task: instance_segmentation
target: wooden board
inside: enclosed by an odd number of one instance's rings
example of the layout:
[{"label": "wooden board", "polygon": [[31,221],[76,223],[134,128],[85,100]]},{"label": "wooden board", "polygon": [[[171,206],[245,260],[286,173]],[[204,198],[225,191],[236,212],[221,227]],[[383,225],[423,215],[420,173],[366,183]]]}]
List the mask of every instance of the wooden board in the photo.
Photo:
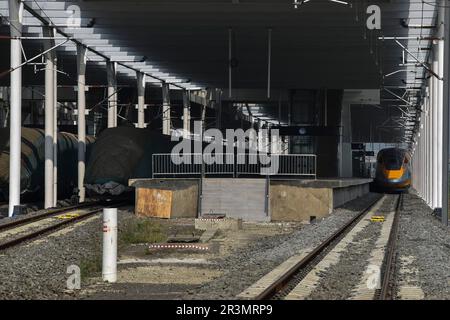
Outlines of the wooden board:
[{"label": "wooden board", "polygon": [[136,214],[143,216],[163,218],[170,218],[172,209],[172,191],[170,190],[153,189],[141,188],[137,188],[136,193]]}]

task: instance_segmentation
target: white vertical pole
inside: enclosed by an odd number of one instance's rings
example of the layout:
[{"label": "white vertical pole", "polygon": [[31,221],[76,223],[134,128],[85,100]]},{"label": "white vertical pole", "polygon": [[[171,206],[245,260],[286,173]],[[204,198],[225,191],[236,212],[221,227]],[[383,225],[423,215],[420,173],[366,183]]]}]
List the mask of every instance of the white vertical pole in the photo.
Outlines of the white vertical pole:
[{"label": "white vertical pole", "polygon": [[449,198],[448,194],[449,190],[449,176],[448,172],[449,168],[449,118],[450,96],[450,69],[449,71],[450,66],[449,62],[450,56],[450,10],[449,6],[441,6],[441,10],[444,9],[444,24],[441,29],[444,31],[443,56],[443,60],[441,60],[443,65],[443,108],[443,133],[442,166],[442,223],[446,226],[448,226],[448,202]]},{"label": "white vertical pole", "polygon": [[428,107],[427,130],[427,145],[428,143],[427,160],[428,174],[427,176],[429,180],[428,187],[427,198],[427,202],[430,207],[432,207],[432,200],[433,178],[433,173],[432,169],[433,163],[432,140],[432,110],[434,102],[434,97],[433,93],[434,83],[430,77],[431,86],[432,90],[430,92],[430,102]]},{"label": "white vertical pole", "polygon": [[[9,205],[8,214],[10,218],[13,215],[15,206],[20,205],[21,148],[21,123],[22,101],[22,68],[18,68],[10,74],[10,133],[10,159],[9,168],[10,172],[9,191]],[[23,3],[19,0],[9,0],[9,9],[10,33],[12,37],[20,37],[22,34],[22,23]],[[21,40],[17,39],[11,39],[10,52],[10,64],[11,68],[17,67],[22,63]]]},{"label": "white vertical pole", "polygon": [[85,168],[86,137],[86,123],[85,119],[86,109],[86,90],[85,86],[86,78],[86,48],[78,43],[77,48],[77,62],[78,84],[78,113],[77,117],[78,137],[78,182],[79,202],[81,203],[85,201],[85,190],[84,186]]},{"label": "white vertical pole", "polygon": [[116,62],[107,61],[107,70],[108,92],[108,128],[112,128],[117,126],[117,97],[116,66]]},{"label": "white vertical pole", "polygon": [[[54,207],[54,131],[54,74],[55,66],[54,61],[55,51],[51,51],[46,54],[45,83],[45,194],[44,209]],[[54,33],[51,27],[44,26],[43,30],[44,36],[53,37]],[[54,40],[44,40],[44,48],[47,50],[54,46]]]},{"label": "white vertical pole", "polygon": [[425,182],[424,189],[424,199],[427,204],[428,202],[428,187],[430,182],[429,169],[430,167],[428,161],[429,152],[428,135],[428,124],[429,112],[429,108],[431,101],[431,97],[430,93],[431,89],[431,82],[429,79],[428,83],[427,92],[427,102],[425,108],[425,120],[423,132],[424,142],[424,179],[423,181]]},{"label": "white vertical pole", "polygon": [[103,211],[103,245],[102,268],[102,275],[103,281],[114,283],[117,279],[117,208],[105,208]]},{"label": "white vertical pole", "polygon": [[[421,146],[420,137],[418,137],[418,143],[415,155],[414,154],[415,159],[414,160],[416,164],[417,172],[414,176],[413,178],[415,179],[417,186],[416,188],[420,196],[421,192],[421,182],[422,184],[421,175]],[[420,133],[420,128],[419,131]]]},{"label": "white vertical pole", "polygon": [[183,90],[183,134],[184,138],[188,138],[190,133],[190,96],[189,98],[190,92],[186,90]]},{"label": "white vertical pole", "polygon": [[420,196],[421,192],[421,162],[420,164],[421,148],[420,138],[419,136],[418,141],[419,141],[416,147],[416,151],[414,155],[414,162],[416,167],[416,171],[413,176],[413,178],[415,181],[415,188],[418,192]]},{"label": "white vertical pole", "polygon": [[[54,119],[53,134],[53,155],[54,159],[53,166],[53,207],[57,207],[58,191],[58,145],[57,141],[58,137],[58,118],[57,87],[57,56],[55,51],[54,59],[53,80],[53,89],[54,99],[53,103],[54,109],[54,116],[53,121]],[[55,34],[55,32],[52,33]]]},{"label": "white vertical pole", "polygon": [[[421,130],[422,132],[421,136],[422,142],[422,153],[421,157],[422,169],[422,178],[421,176],[422,184],[422,198],[425,199],[426,189],[426,185],[427,181],[426,176],[426,163],[425,159],[426,151],[426,139],[425,130],[426,126],[425,125],[426,119],[426,115],[425,111],[422,115],[422,126]],[[426,105],[424,107],[426,111]],[[427,100],[428,102],[428,97]]]},{"label": "white vertical pole", "polygon": [[[422,196],[423,185],[422,166],[422,123],[423,115],[421,115],[421,122],[419,126],[418,143],[417,148],[418,146],[418,152],[415,156],[418,167],[418,173],[415,178],[417,180],[418,186],[418,190],[419,196],[423,197]],[[422,104],[422,108],[423,110],[423,106]]]},{"label": "white vertical pole", "polygon": [[[424,110],[425,110],[422,116],[423,121],[422,130],[422,176],[423,186],[422,197],[426,202],[427,182],[428,184],[427,173],[427,164],[426,159],[427,149],[426,134],[427,122],[426,124],[427,119],[427,115],[428,101],[429,99],[427,94],[426,102],[427,101],[426,105],[424,106]],[[427,93],[428,91],[428,86],[427,88]]]},{"label": "white vertical pole", "polygon": [[428,93],[429,87],[427,87],[426,90],[426,95],[424,107],[422,115],[422,161],[423,165],[422,176],[423,189],[422,193],[422,197],[425,201],[426,203],[427,178],[426,180],[427,172],[427,160],[426,156],[427,152],[427,143],[426,139],[427,135],[426,136],[427,128],[427,120],[428,114],[427,116],[428,108]]},{"label": "white vertical pole", "polygon": [[163,103],[162,110],[163,130],[163,134],[166,135],[170,135],[171,133],[171,116],[170,95],[170,91],[169,84],[168,84],[164,82],[162,84],[162,95]]},{"label": "white vertical pole", "polygon": [[[442,209],[442,201],[443,179],[442,175],[443,171],[443,134],[444,114],[443,109],[444,83],[442,80],[438,80],[438,103],[437,107],[438,127],[438,138],[437,143],[438,155],[437,153],[438,161],[438,182],[437,180],[438,188],[437,207]],[[437,57],[438,63],[438,68],[437,73],[442,79],[444,76],[444,40],[439,40],[438,45],[438,53]],[[444,39],[444,35],[445,5],[439,7],[438,20],[438,31],[440,36]],[[445,1],[441,1],[441,4],[445,4]]]},{"label": "white vertical pole", "polygon": [[145,74],[141,73],[142,72],[137,72],[137,80],[138,102],[138,128],[145,128],[145,91],[146,83]]},{"label": "white vertical pole", "polygon": [[[433,159],[432,166],[432,183],[433,181],[432,190],[432,207],[433,209],[437,208],[438,204],[438,154],[438,114],[439,92],[438,94],[439,81],[436,77],[432,77],[433,85],[433,91],[432,120],[432,155]],[[433,49],[433,71],[438,73],[438,64],[439,66],[438,57],[438,47],[435,45]]]},{"label": "white vertical pole", "polygon": [[432,112],[434,101],[434,94],[433,96],[434,88],[434,84],[433,79],[430,78],[430,90],[429,95],[430,99],[428,105],[427,129],[427,158],[427,166],[428,170],[427,177],[428,181],[427,192],[427,202],[430,207],[433,207],[432,201],[433,179],[433,163],[432,138],[432,126],[431,120]]}]

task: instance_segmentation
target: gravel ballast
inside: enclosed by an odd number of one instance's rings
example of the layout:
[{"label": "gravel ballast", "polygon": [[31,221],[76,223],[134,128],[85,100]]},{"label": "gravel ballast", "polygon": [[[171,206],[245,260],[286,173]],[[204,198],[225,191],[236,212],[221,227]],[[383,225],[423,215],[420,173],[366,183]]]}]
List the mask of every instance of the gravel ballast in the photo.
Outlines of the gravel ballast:
[{"label": "gravel ballast", "polygon": [[399,236],[397,248],[397,261],[401,261],[402,258],[410,261],[408,268],[410,272],[406,274],[396,273],[396,282],[401,283],[416,285],[422,289],[426,299],[450,299],[450,228],[442,225],[439,219],[432,215],[432,210],[416,195],[411,193],[405,194],[403,208],[400,218],[399,232]]},{"label": "gravel ballast", "polygon": [[[67,290],[67,279],[71,275],[67,273],[67,268],[72,265],[82,266],[83,262],[98,258],[101,252],[102,220],[100,214],[73,226],[73,230],[63,228],[60,233],[52,235],[0,252],[0,299],[68,299],[72,297],[72,293]],[[132,215],[129,210],[119,210],[119,221]]]},{"label": "gravel ballast", "polygon": [[222,276],[199,288],[183,298],[189,299],[233,299],[241,292],[287,259],[301,250],[317,246],[360,212],[381,196],[377,194],[370,194],[366,196],[352,201],[346,205],[335,210],[334,213],[319,222],[304,226],[303,228],[290,234],[279,237],[272,237],[264,239],[245,247],[239,249],[229,256],[224,259],[219,259],[215,262],[219,269],[223,271]]},{"label": "gravel ballast", "polygon": [[[308,225],[298,226],[285,233],[269,232],[265,235],[245,241],[240,245],[227,246],[227,250],[219,255],[204,256],[209,263],[195,266],[175,267],[167,266],[167,270],[176,273],[183,271],[187,275],[194,271],[201,276],[203,271],[206,277],[202,283],[181,284],[177,286],[164,285],[164,277],[160,277],[160,283],[136,283],[116,284],[122,287],[122,292],[102,294],[103,286],[90,286],[91,281],[82,278],[82,287],[88,292],[93,292],[95,298],[106,298],[155,299],[162,298],[187,299],[232,299],[271,270],[301,250],[315,247],[379,197],[381,195],[371,193],[364,197],[357,199],[338,209],[325,219]],[[86,261],[98,259],[101,252],[102,221],[100,215],[86,221],[70,230],[64,229],[61,234],[48,237],[0,252],[0,299],[67,299],[88,298],[93,295],[81,295],[67,290],[66,283],[68,278],[67,267],[74,264],[79,265]],[[422,289],[426,299],[450,299],[450,229],[442,226],[425,203],[413,194],[406,194],[400,219],[397,261],[408,261],[408,268],[413,271],[407,274],[396,272],[396,280],[403,283],[416,285]],[[352,277],[358,278],[360,274],[356,272],[342,283],[342,294],[333,296],[334,299],[348,298]],[[180,258],[199,257],[172,252],[166,255],[162,253],[150,258],[176,257]],[[132,208],[120,211],[119,222],[133,217]],[[349,249],[358,250],[358,259],[367,255],[363,248],[357,245]],[[324,292],[317,291],[312,294],[315,299],[330,298]],[[327,279],[323,287],[336,288],[339,284]],[[373,241],[372,236],[360,234],[362,243]],[[245,224],[253,228],[267,228],[268,224]],[[349,269],[353,262],[340,265],[343,269]],[[164,275],[166,266],[162,265],[158,267]],[[336,277],[341,274],[338,269],[332,269]],[[160,295],[162,286],[168,291]],[[225,236],[222,240],[226,243],[231,240]],[[247,235],[244,228],[241,232],[243,237]],[[284,228],[284,224],[280,222],[280,231]],[[241,241],[234,239],[235,244]]]},{"label": "gravel ballast", "polygon": [[[308,298],[312,300],[321,300],[325,299],[342,300],[349,299],[351,295],[352,291],[359,282],[368,266],[370,255],[380,235],[382,223],[375,222],[367,225],[364,229],[360,231],[346,249],[340,256],[339,262],[331,267],[323,276],[316,288]],[[387,195],[383,203],[377,212],[373,213],[377,215],[386,215],[395,210],[395,206],[397,197],[393,195]]]}]

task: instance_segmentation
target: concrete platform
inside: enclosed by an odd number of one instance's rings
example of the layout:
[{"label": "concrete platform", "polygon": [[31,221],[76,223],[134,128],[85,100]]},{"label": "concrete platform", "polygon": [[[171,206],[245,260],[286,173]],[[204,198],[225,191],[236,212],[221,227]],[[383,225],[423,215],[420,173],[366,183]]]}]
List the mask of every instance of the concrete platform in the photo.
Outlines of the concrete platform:
[{"label": "concrete platform", "polygon": [[315,218],[322,218],[332,213],[334,209],[352,200],[369,193],[369,186],[373,179],[334,179],[312,180],[281,180],[273,179],[270,184],[270,213],[272,221],[309,221]]},{"label": "concrete platform", "polygon": [[331,179],[313,180],[291,179],[273,179],[267,180],[263,178],[246,179],[226,178],[204,178],[202,186],[202,195],[200,195],[200,179],[180,178],[162,178],[158,179],[133,179],[129,181],[129,185],[136,188],[136,213],[149,216],[162,217],[158,212],[151,212],[167,206],[163,204],[154,205],[155,197],[150,201],[139,199],[146,193],[141,190],[151,190],[154,194],[160,191],[168,190],[172,192],[170,208],[171,212],[170,217],[177,218],[188,218],[197,217],[199,211],[203,214],[211,213],[218,214],[224,214],[228,217],[241,218],[245,221],[265,222],[270,221],[309,221],[315,218],[322,218],[332,213],[335,208],[368,193],[371,179]]}]

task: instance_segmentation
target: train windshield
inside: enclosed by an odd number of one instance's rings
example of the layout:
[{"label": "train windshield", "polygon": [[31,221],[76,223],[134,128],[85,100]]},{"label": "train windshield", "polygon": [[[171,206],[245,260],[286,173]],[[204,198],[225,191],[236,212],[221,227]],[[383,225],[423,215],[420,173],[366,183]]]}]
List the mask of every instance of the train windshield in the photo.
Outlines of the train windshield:
[{"label": "train windshield", "polygon": [[398,170],[402,167],[405,156],[405,152],[397,149],[390,149],[386,150],[380,155],[383,162],[386,170]]}]

